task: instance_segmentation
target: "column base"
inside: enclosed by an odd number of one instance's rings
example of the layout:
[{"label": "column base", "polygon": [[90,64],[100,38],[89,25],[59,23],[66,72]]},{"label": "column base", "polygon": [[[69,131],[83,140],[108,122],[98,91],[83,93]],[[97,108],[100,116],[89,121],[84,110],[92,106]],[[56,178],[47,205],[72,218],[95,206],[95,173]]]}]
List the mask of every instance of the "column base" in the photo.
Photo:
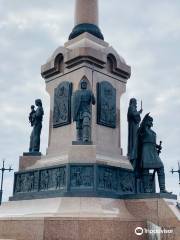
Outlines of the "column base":
[{"label": "column base", "polygon": [[104,38],[98,26],[94,25],[95,24],[85,23],[81,23],[83,24],[79,24],[74,27],[69,37],[69,40],[71,40],[77,37],[85,32],[87,32],[91,34],[100,39],[104,40]]}]

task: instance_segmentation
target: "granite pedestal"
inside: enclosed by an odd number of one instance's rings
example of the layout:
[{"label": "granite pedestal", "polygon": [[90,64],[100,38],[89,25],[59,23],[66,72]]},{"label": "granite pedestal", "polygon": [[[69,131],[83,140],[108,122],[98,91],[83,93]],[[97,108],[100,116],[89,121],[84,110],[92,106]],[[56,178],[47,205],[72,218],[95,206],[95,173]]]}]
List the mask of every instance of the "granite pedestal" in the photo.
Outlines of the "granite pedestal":
[{"label": "granite pedestal", "polygon": [[124,200],[104,198],[70,198],[57,198],[9,202],[2,205],[0,213],[0,238],[6,239],[29,240],[82,240],[110,240],[129,240],[150,239],[148,234],[144,233],[141,237],[135,234],[135,229],[138,227],[148,229],[149,222],[168,230],[173,230],[173,232],[168,234],[161,234],[161,239],[179,240],[180,228],[180,215],[179,211],[176,207],[176,200],[160,199]]}]

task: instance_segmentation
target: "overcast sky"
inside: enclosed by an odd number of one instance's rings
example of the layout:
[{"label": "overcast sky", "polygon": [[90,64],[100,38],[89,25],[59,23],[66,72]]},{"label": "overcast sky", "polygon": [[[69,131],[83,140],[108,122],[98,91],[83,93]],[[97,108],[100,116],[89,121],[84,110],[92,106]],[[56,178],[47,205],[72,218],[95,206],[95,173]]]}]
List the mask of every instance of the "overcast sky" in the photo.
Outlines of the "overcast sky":
[{"label": "overcast sky", "polygon": [[[127,85],[127,91],[123,97],[121,103],[122,108],[121,117],[123,149],[126,155],[127,129],[126,115],[129,98],[136,97],[138,101],[143,100],[144,113],[150,112],[154,119],[154,129],[157,133],[158,139],[163,141],[163,149],[161,157],[165,164],[167,179],[167,187],[169,191],[179,192],[178,179],[177,175],[172,176],[169,172],[172,167],[177,168],[177,162],[180,158],[180,46],[180,0],[153,0],[149,1],[141,0],[128,0],[124,1],[114,0],[100,0],[100,27],[107,42],[114,47],[132,68],[132,75]],[[18,168],[19,155],[28,150],[30,130],[28,122],[28,117],[30,106],[37,97],[42,99],[45,111],[44,123],[42,133],[42,152],[45,153],[47,145],[48,133],[49,103],[49,98],[45,90],[45,85],[40,73],[40,68],[57,47],[61,46],[66,42],[73,27],[74,15],[74,0],[33,0],[29,1],[11,0],[0,0],[0,122],[0,159],[5,158],[7,167],[11,164],[16,172]],[[12,194],[13,178],[13,173],[5,173],[4,201]]]}]

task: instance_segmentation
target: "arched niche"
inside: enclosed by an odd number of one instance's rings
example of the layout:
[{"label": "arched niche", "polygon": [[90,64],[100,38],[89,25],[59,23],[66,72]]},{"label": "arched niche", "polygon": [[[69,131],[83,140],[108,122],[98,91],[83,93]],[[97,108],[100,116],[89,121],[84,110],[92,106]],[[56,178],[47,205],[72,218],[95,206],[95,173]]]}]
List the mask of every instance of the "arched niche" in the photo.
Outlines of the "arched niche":
[{"label": "arched niche", "polygon": [[114,55],[112,54],[108,54],[107,57],[107,61],[106,68],[108,72],[112,73],[114,70],[115,69],[117,68],[117,61]]},{"label": "arched niche", "polygon": [[56,71],[60,73],[64,72],[64,57],[62,53],[61,53],[57,55],[55,59],[54,64]]}]

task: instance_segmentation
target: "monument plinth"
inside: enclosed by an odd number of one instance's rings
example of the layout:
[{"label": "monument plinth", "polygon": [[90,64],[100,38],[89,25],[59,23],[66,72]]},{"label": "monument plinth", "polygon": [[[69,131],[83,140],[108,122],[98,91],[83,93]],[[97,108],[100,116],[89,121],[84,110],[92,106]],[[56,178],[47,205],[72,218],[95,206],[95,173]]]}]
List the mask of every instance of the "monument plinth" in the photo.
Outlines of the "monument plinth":
[{"label": "monument plinth", "polygon": [[[126,156],[123,152],[121,144],[120,101],[122,95],[126,90],[126,84],[131,75],[131,68],[121,56],[104,39],[98,25],[98,0],[76,0],[75,26],[67,42],[62,47],[58,47],[45,64],[41,68],[41,74],[45,81],[50,100],[49,142],[46,155],[36,156],[31,155],[20,157],[19,171],[15,173],[13,195],[8,203],[3,204],[0,210],[0,237],[5,237],[21,239],[63,239],[76,239],[80,240],[93,239],[101,240],[110,239],[140,239],[134,233],[136,227],[148,227],[148,221],[165,228],[173,227],[176,233],[178,229],[177,211],[174,207],[176,196],[165,192],[160,194],[156,193],[154,175],[146,172],[145,181],[149,191],[145,193],[142,178],[130,160],[130,155]],[[25,227],[25,221],[31,233]],[[141,239],[147,239],[144,234]],[[137,134],[138,130],[132,132]],[[166,216],[167,221],[163,221]]]}]

